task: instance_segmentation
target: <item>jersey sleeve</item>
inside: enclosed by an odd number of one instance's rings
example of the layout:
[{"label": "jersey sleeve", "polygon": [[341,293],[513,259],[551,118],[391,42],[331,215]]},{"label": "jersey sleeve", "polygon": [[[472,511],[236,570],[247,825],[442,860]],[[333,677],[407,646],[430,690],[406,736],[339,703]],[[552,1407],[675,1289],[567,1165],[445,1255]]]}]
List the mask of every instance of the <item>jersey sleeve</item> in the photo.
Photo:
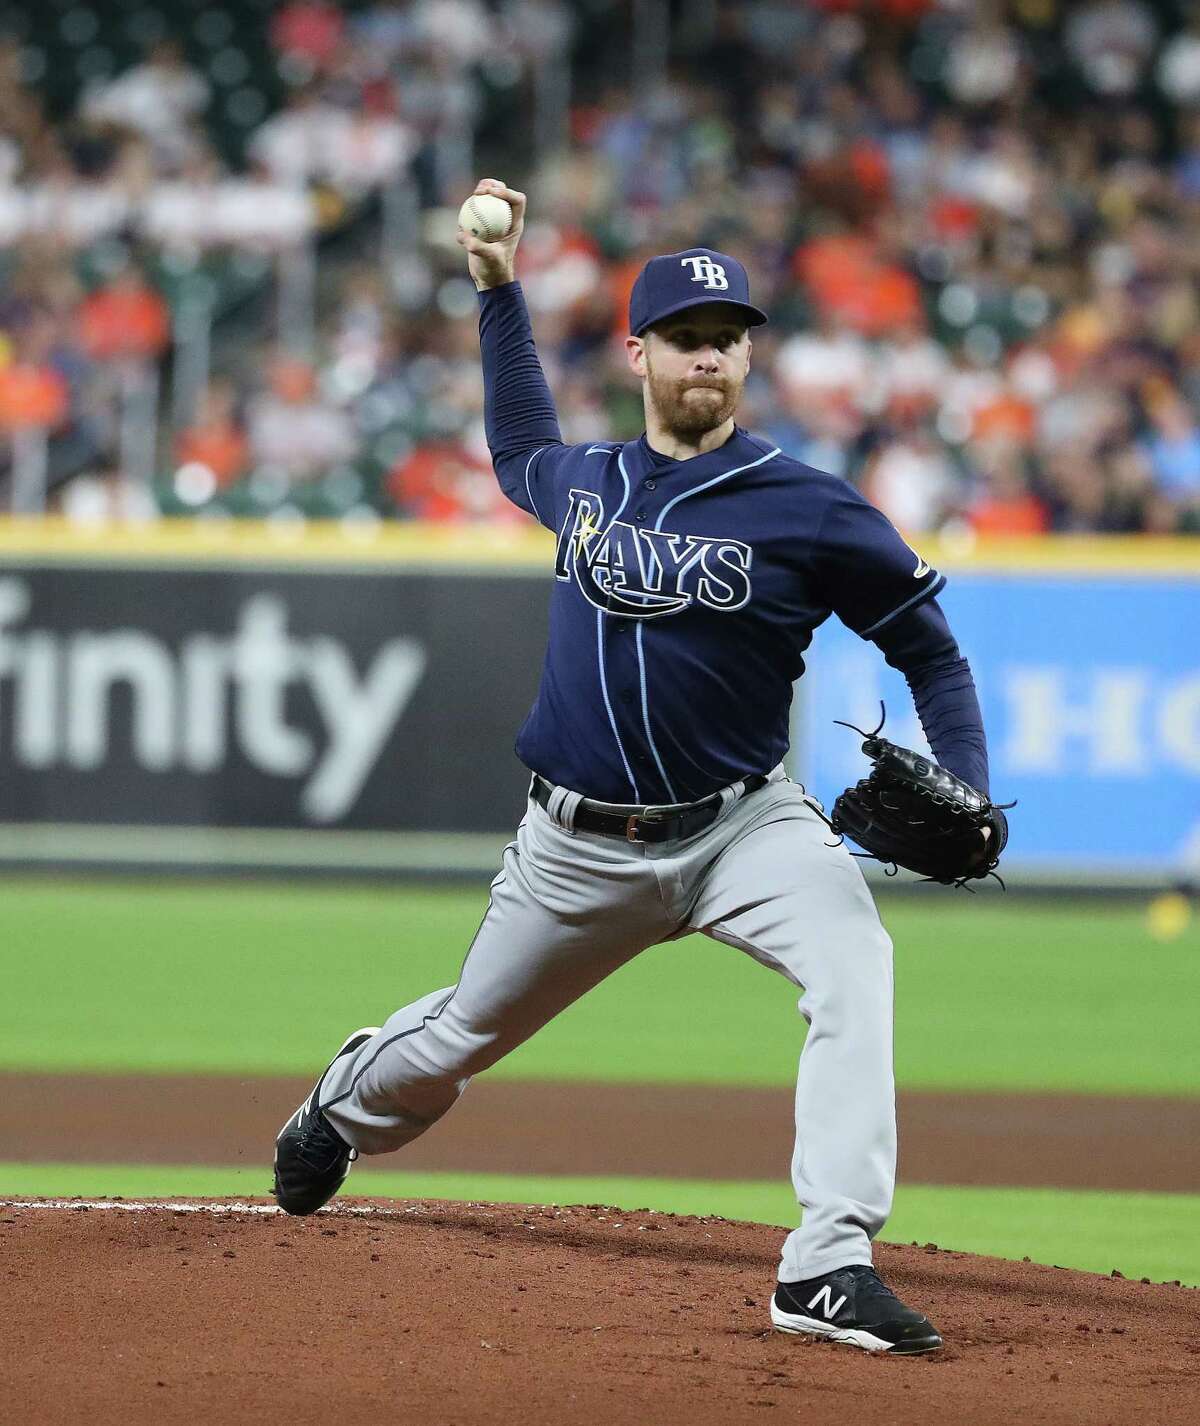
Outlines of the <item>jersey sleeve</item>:
[{"label": "jersey sleeve", "polygon": [[529,314],[519,282],[480,291],[480,343],[484,382],[484,411],[486,436],[498,480],[507,498],[548,528],[555,529],[554,477],[565,453],[553,400],[536,351]]},{"label": "jersey sleeve", "polygon": [[576,448],[556,443],[537,447],[530,451],[507,456],[493,456],[493,464],[501,489],[512,502],[531,515],[546,528],[557,533],[559,524],[556,513],[557,476],[567,455]]},{"label": "jersey sleeve", "polygon": [[988,752],[983,722],[973,677],[968,662],[962,655],[936,598],[932,596],[887,623],[873,638],[889,665],[902,671],[908,683],[925,735],[938,763],[984,794],[989,792]]},{"label": "jersey sleeve", "polygon": [[813,544],[811,557],[817,592],[830,609],[852,630],[864,639],[874,639],[896,618],[934,596],[945,586],[945,579],[905,542],[888,518],[845,482],[840,482],[822,518]]}]

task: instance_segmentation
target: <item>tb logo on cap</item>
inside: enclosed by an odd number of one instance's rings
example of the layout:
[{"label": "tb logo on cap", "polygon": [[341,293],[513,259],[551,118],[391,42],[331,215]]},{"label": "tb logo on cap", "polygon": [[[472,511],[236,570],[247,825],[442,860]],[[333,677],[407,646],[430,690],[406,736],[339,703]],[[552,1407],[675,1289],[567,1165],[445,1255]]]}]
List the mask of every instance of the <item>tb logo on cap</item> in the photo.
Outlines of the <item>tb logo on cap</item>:
[{"label": "tb logo on cap", "polygon": [[703,283],[708,290],[728,290],[729,284],[724,267],[705,255],[697,255],[681,258],[681,266],[691,265],[693,274],[691,281]]}]

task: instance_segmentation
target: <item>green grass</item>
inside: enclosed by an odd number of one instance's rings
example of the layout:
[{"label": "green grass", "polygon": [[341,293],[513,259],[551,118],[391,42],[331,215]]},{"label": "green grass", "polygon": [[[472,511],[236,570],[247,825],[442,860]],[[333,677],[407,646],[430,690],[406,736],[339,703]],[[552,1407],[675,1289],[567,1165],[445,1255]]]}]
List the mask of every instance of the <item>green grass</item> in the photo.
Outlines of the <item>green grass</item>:
[{"label": "green grass", "polygon": [[[1196,1233],[1200,1196],[912,1186],[901,1187],[884,1238],[893,1242],[934,1241],[942,1247],[1014,1259],[1028,1255],[1035,1261],[1105,1273],[1116,1268],[1127,1276],[1200,1284],[1200,1236]],[[684,1213],[707,1214],[791,1226],[797,1211],[786,1183],[705,1182],[618,1178],[515,1177],[491,1174],[409,1173],[357,1169],[352,1184],[363,1195],[404,1198],[437,1198],[526,1203],[606,1203]],[[46,1196],[127,1197],[198,1196],[224,1198],[262,1196],[266,1183],[265,1170],[0,1163],[0,1197]]]},{"label": "green grass", "polygon": [[[9,1068],[310,1073],[348,1027],[375,1022],[418,994],[452,983],[485,904],[486,891],[328,885],[94,882],[11,879],[0,883],[4,925],[0,1011],[0,1066]],[[1141,904],[1027,902],[992,894],[970,898],[929,887],[927,895],[884,903],[884,918],[897,944],[897,1072],[908,1087],[1200,1094],[1200,1057],[1190,1052],[1200,991],[1200,932],[1194,927],[1170,944],[1150,938]],[[504,1076],[781,1084],[792,1081],[803,1034],[793,987],[728,948],[691,938],[650,951],[614,976],[491,1072]]]}]

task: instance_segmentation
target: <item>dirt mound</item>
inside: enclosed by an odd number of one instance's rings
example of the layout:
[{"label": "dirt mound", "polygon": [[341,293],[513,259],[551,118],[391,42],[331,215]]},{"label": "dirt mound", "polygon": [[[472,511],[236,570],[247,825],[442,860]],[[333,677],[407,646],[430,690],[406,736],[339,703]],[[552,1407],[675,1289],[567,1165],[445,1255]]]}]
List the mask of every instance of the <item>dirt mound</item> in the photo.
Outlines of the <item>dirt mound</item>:
[{"label": "dirt mound", "polygon": [[0,1360],[0,1418],[36,1426],[46,1423],[253,1423],[485,1426],[638,1426],[772,1421],[928,1423],[1153,1423],[1191,1419],[1200,1390],[1200,1291],[917,1247],[879,1246],[878,1266],[902,1297],[926,1309],[948,1340],[944,1351],[925,1358],[889,1359],[772,1333],[766,1316],[781,1232],[758,1225],[598,1207],[552,1208],[430,1202],[376,1203],[349,1199],[311,1219],[288,1219],[263,1205],[0,1205],[5,1341]]}]

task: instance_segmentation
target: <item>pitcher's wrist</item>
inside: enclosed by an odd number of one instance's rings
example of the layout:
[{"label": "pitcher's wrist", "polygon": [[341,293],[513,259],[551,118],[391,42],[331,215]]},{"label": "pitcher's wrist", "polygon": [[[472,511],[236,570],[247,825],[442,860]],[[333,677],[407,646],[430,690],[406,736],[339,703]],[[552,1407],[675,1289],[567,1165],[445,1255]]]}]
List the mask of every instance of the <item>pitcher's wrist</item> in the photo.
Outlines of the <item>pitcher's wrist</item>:
[{"label": "pitcher's wrist", "polygon": [[494,280],[486,280],[476,276],[474,280],[477,291],[483,291],[511,284],[516,279],[514,274],[511,270],[504,274],[499,276]]}]

